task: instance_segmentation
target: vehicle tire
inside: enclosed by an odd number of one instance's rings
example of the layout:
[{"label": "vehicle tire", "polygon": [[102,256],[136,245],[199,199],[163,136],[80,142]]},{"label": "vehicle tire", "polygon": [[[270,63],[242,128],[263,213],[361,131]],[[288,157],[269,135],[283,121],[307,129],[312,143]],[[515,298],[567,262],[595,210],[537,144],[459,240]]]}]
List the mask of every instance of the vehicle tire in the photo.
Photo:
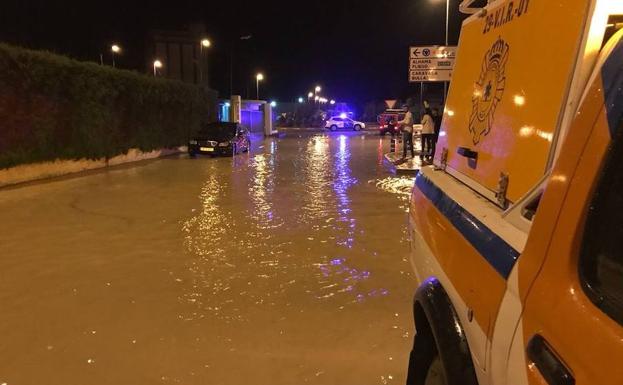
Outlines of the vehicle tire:
[{"label": "vehicle tire", "polygon": [[406,385],[479,385],[473,363],[467,338],[457,314],[447,294],[438,280],[429,280],[420,286],[416,292],[414,304],[414,322],[416,331],[412,350],[410,354]]},{"label": "vehicle tire", "polygon": [[330,125],[330,130],[332,131],[336,131],[338,129],[337,125],[332,125],[331,127]]},{"label": "vehicle tire", "polygon": [[357,131],[361,131],[362,128],[361,125],[357,124],[354,126],[354,130]]},{"label": "vehicle tire", "polygon": [[429,367],[425,378],[424,385],[447,385],[445,374],[443,367],[443,364],[439,355],[440,354],[436,354],[436,355]]}]

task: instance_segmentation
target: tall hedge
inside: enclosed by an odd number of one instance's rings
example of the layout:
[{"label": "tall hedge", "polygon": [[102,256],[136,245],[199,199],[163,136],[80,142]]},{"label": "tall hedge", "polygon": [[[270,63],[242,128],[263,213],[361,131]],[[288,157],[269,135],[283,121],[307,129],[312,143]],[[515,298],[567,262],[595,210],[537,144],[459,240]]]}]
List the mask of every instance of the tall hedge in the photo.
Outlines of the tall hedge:
[{"label": "tall hedge", "polygon": [[95,159],[119,155],[134,147],[146,151],[177,146],[186,142],[190,135],[200,127],[201,123],[214,119],[216,111],[216,93],[197,86],[175,81],[151,77],[92,63],[79,62],[65,57],[45,52],[33,51],[0,44],[0,169],[22,164],[59,159]]}]

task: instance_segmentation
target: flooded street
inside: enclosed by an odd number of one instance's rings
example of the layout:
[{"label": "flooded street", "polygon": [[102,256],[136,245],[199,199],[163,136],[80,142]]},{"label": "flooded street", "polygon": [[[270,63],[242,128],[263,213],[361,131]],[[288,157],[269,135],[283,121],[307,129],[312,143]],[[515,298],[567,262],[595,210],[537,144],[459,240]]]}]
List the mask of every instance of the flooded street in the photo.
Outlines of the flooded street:
[{"label": "flooded street", "polygon": [[381,162],[389,144],[377,136],[354,133],[291,133],[279,139],[255,139],[252,153],[232,158],[174,157],[59,180],[0,191],[0,385],[225,384],[403,384],[413,335],[411,303],[415,285],[408,258],[406,216],[411,180],[392,177]]}]

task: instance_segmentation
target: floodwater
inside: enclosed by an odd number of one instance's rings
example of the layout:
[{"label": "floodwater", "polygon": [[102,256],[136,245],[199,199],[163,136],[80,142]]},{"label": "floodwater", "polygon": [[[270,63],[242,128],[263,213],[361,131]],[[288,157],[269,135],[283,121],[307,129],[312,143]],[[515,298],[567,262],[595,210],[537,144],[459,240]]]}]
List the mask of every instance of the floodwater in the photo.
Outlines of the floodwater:
[{"label": "floodwater", "polygon": [[413,336],[411,305],[415,285],[408,258],[406,216],[408,194],[413,180],[392,177],[382,164],[382,153],[390,145],[376,136],[357,133],[291,133],[281,139],[256,139],[251,154],[228,159],[174,157],[0,191],[0,385],[200,384],[403,384]]}]

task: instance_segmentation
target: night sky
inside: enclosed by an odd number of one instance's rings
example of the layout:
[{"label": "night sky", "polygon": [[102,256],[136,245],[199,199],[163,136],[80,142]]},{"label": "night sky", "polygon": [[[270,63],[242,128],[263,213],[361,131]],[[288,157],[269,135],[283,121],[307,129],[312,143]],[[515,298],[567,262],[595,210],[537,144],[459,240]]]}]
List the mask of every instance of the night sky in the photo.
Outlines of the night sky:
[{"label": "night sky", "polygon": [[[253,1],[202,1],[180,0],[175,1],[113,0],[102,1],[74,0],[3,0],[0,12],[0,40],[26,47],[49,50],[84,60],[99,61],[100,52],[109,53],[110,44],[117,41],[124,49],[124,55],[118,61],[121,68],[142,69],[145,59],[142,49],[148,31],[152,29],[183,29],[190,23],[204,23],[213,46],[210,50],[210,84],[224,96],[229,95],[229,60],[233,41],[237,41],[234,56],[239,60],[234,72],[234,91],[246,96],[247,89],[254,93],[253,75],[261,70],[267,78],[262,86],[264,95],[280,101],[292,101],[305,94],[318,82],[324,87],[326,96],[342,101],[359,102],[375,99],[406,97],[417,89],[407,83],[408,45],[443,44],[445,31],[445,0],[371,0],[293,1],[275,0]],[[451,0],[450,43],[457,43],[462,16],[458,12],[458,0]],[[240,41],[239,36],[253,35],[249,41]]]}]

